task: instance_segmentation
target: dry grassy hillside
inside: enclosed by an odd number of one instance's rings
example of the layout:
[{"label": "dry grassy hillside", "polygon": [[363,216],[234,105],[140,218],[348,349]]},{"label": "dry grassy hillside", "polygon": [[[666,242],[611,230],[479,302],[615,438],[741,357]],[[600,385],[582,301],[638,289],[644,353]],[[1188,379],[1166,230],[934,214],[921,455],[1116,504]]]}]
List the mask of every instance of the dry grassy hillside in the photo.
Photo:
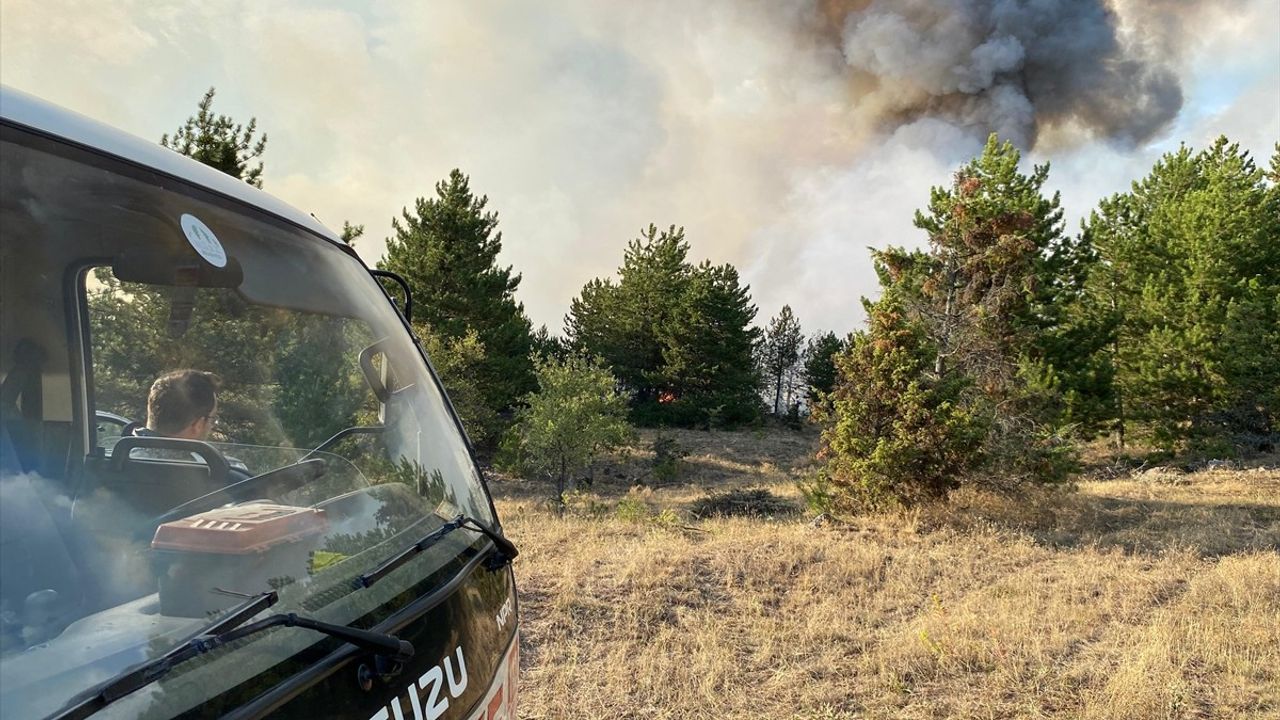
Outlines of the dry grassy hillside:
[{"label": "dry grassy hillside", "polygon": [[[803,512],[793,477],[810,462],[813,438],[789,433],[689,433],[677,437],[692,453],[673,485],[630,491],[630,483],[647,472],[647,458],[636,450],[597,472],[593,487],[559,519],[541,503],[549,487],[532,481],[496,479],[492,484],[508,531],[523,550],[516,567],[523,595],[522,718],[865,718],[1030,717],[1139,718],[1280,717],[1280,471],[1263,469],[1160,472],[1081,484],[1079,491],[1013,501],[968,492],[949,509],[929,509],[908,518],[870,517],[851,525],[816,524]],[[729,511],[765,510],[766,517],[695,517],[711,505]],[[766,493],[726,495],[725,491],[751,487]]]}]

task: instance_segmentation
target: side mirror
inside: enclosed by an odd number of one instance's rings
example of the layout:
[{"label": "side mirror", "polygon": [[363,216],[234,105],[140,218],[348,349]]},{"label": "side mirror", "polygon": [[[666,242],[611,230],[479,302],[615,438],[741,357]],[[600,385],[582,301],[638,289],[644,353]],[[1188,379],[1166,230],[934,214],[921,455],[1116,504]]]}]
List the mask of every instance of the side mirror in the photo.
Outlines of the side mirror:
[{"label": "side mirror", "polygon": [[[360,351],[358,358],[359,366],[368,385],[381,405],[385,405],[390,400],[391,391],[388,387],[388,382],[390,375],[388,364],[389,360],[384,348],[386,342],[385,338],[371,344]],[[375,358],[380,358],[381,362],[375,362]]]},{"label": "side mirror", "polygon": [[[400,275],[390,271],[378,269],[370,270],[370,274],[377,278],[384,278],[392,280],[399,285],[403,293],[403,305],[400,306],[401,311],[407,321],[412,321],[412,311],[413,305],[410,287],[407,281]],[[389,293],[387,298],[391,299]]]}]

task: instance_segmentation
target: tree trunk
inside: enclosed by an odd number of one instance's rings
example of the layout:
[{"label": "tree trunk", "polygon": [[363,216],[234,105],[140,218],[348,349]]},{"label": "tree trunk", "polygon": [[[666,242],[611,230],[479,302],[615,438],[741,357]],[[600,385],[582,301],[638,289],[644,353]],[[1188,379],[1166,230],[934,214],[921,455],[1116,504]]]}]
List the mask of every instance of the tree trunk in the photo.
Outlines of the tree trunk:
[{"label": "tree trunk", "polygon": [[[1120,334],[1120,326],[1115,328],[1115,338],[1113,342],[1113,371],[1112,384],[1116,397],[1117,420],[1116,429],[1116,442],[1119,450],[1123,451],[1125,447],[1125,418],[1124,395],[1123,387],[1116,376],[1120,361],[1120,351],[1121,347]],[[1118,304],[1114,294],[1112,294],[1111,301],[1113,315],[1118,314]]]},{"label": "tree trunk", "polygon": [[[1116,442],[1119,450],[1124,451],[1126,439],[1125,434],[1126,426],[1124,390],[1122,384],[1118,382],[1113,378],[1113,385],[1116,395],[1117,422],[1116,425]],[[1117,339],[1115,343],[1114,351],[1117,363],[1119,359],[1119,340],[1117,335]]]},{"label": "tree trunk", "polygon": [[782,375],[780,372],[775,375],[775,398],[773,406],[773,413],[775,416],[780,415],[779,408],[782,392]]},{"label": "tree trunk", "polygon": [[565,501],[564,497],[566,489],[567,470],[563,457],[560,462],[559,472],[557,478],[557,489],[556,504],[558,517],[563,517],[565,506]]},{"label": "tree trunk", "polygon": [[942,376],[945,370],[945,358],[951,351],[951,334],[953,327],[953,319],[956,285],[956,272],[954,258],[950,258],[948,262],[947,275],[947,286],[940,346],[935,361],[935,373],[938,377]]}]

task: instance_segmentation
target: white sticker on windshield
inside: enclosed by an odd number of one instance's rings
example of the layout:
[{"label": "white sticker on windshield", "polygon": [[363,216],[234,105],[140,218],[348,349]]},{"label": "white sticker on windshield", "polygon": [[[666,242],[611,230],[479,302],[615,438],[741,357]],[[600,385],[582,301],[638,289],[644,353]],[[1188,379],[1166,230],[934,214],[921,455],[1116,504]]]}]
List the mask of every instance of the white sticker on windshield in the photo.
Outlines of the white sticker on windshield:
[{"label": "white sticker on windshield", "polygon": [[225,267],[227,263],[227,256],[224,249],[210,228],[199,219],[190,214],[183,214],[180,219],[182,229],[190,244],[200,256],[212,265],[219,268]]}]

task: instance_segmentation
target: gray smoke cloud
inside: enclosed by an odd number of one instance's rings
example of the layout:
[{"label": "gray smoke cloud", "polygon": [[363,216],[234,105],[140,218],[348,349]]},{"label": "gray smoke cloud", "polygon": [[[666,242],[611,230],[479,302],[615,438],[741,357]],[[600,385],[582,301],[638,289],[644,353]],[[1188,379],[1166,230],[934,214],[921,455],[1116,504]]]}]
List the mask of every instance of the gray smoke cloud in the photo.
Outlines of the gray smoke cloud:
[{"label": "gray smoke cloud", "polygon": [[345,219],[367,225],[357,249],[370,262],[382,255],[392,216],[457,166],[471,175],[473,188],[489,195],[504,234],[503,260],[524,274],[519,296],[534,321],[558,330],[570,300],[588,280],[613,273],[628,239],[649,223],[685,225],[695,258],[736,264],[766,319],[788,302],[808,329],[850,330],[862,320],[858,298],[878,289],[865,247],[925,242],[910,217],[993,130],[1021,144],[1029,162],[1054,161],[1050,184],[1062,192],[1070,223],[1107,193],[1122,190],[1179,140],[1201,146],[1223,130],[1267,156],[1280,128],[1280,17],[1274,0],[652,0],[642,2],[463,0],[344,3],[304,0],[199,2],[4,0],[0,4],[0,80],[149,138],[171,131],[209,85],[218,87],[217,109],[239,118],[255,116],[271,138],[266,157],[266,189],[336,227]]},{"label": "gray smoke cloud", "polygon": [[874,126],[897,125],[929,117],[941,118],[979,133],[994,131],[1024,147],[1033,147],[1042,126],[1068,126],[1094,136],[1132,145],[1149,139],[1168,126],[1183,105],[1183,91],[1169,58],[1176,46],[1141,32],[1126,32],[1114,7],[1100,0],[876,0],[821,4],[817,31],[837,41],[847,67],[857,115]]}]

